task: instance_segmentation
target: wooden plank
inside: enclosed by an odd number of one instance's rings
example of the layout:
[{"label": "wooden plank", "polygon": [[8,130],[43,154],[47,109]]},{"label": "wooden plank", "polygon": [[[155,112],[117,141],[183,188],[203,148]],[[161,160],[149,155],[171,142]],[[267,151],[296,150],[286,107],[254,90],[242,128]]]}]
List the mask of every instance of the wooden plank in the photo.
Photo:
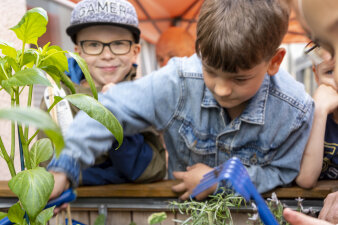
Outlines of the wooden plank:
[{"label": "wooden plank", "polygon": [[178,183],[180,181],[174,180],[165,180],[163,181],[145,184],[119,184],[99,186],[83,186],[76,189],[79,197],[137,197],[177,197],[180,195],[172,191],[171,188],[173,185]]},{"label": "wooden plank", "polygon": [[276,188],[275,190],[263,194],[263,197],[268,198],[266,197],[271,197],[271,193],[274,192],[276,193],[278,198],[280,199],[285,198],[295,198],[299,197],[304,198],[318,199],[322,199],[324,198],[330,193],[334,192],[338,190],[338,180],[322,180],[317,183],[316,187],[315,187],[311,189],[304,189],[297,186],[287,187]]},{"label": "wooden plank", "polygon": [[[86,186],[80,187],[76,189],[78,198],[85,197],[130,197],[136,197],[134,198],[143,197],[159,197],[163,198],[167,197],[170,198],[179,196],[179,194],[172,191],[171,187],[180,181],[174,180],[166,180],[158,182],[146,184],[119,184],[115,185],[93,186]],[[273,191],[268,192],[263,195],[265,197],[270,197],[272,192],[275,192],[279,198],[294,198],[298,197],[307,198],[321,199],[326,197],[330,193],[334,192],[338,190],[338,180],[323,180],[319,181],[316,187],[312,189],[303,189],[297,186],[275,188]],[[7,184],[7,181],[0,181],[0,197],[4,198],[11,197],[15,197],[14,193],[10,190]]]},{"label": "wooden plank", "polygon": [[9,189],[8,185],[8,181],[0,181],[0,197],[16,197],[16,195]]},{"label": "wooden plank", "polygon": [[89,217],[89,212],[81,212],[73,211],[72,209],[72,219],[76,220],[77,221],[87,225],[91,225]]},{"label": "wooden plank", "polygon": [[98,212],[97,211],[95,212],[88,212],[89,214],[89,224],[88,225],[94,224],[92,225],[94,225],[95,221],[96,220],[98,216]]}]

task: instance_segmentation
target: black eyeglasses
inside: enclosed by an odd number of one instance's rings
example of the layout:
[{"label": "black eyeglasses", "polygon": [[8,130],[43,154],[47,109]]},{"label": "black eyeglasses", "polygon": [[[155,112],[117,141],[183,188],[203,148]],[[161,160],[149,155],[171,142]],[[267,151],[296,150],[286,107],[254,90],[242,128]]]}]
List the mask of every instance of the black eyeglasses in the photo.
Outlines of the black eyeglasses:
[{"label": "black eyeglasses", "polygon": [[123,55],[129,53],[133,42],[129,40],[116,40],[108,43],[104,43],[99,41],[91,40],[82,40],[84,41],[80,41],[80,43],[81,47],[85,54],[92,55],[100,55],[103,51],[105,46],[108,46],[111,52],[116,55]]}]

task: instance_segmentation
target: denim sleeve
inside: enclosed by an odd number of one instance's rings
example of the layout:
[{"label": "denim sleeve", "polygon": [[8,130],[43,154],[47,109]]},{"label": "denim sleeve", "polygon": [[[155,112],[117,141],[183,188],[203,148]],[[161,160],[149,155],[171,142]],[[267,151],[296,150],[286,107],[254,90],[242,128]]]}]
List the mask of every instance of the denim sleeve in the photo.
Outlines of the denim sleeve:
[{"label": "denim sleeve", "polygon": [[277,150],[277,152],[273,160],[269,165],[262,167],[263,166],[253,165],[246,168],[254,184],[259,192],[262,193],[271,190],[276,187],[286,185],[290,183],[295,179],[299,172],[301,162],[303,153],[310,133],[312,124],[314,109],[314,105],[312,100],[308,100],[308,109],[307,111],[300,120],[299,128],[294,130]]},{"label": "denim sleeve", "polygon": [[[99,101],[111,111],[119,121],[123,128],[124,135],[131,135],[139,133],[149,127],[153,127],[158,130],[162,130],[174,114],[178,99],[179,92],[177,89],[179,79],[176,71],[175,64],[173,62],[165,68],[135,81],[119,83],[111,88],[104,94],[99,94]],[[83,169],[94,164],[96,158],[109,150],[113,144],[114,140],[114,136],[102,124],[91,118],[81,110],[76,116],[65,134],[65,146],[58,161],[66,159],[71,162],[75,161],[77,166]],[[62,171],[66,171],[67,166],[67,161],[63,162],[52,162],[55,164],[49,167],[49,170]],[[73,176],[75,181],[77,179],[75,174],[68,176]]]}]

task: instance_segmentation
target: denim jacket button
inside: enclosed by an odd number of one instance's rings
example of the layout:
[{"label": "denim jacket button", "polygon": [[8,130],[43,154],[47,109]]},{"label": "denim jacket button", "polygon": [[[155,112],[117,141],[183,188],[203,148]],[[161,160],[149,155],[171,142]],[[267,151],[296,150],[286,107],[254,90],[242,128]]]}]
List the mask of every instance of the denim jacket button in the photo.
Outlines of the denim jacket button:
[{"label": "denim jacket button", "polygon": [[256,164],[258,162],[256,154],[255,154],[250,158],[250,162],[253,164]]}]

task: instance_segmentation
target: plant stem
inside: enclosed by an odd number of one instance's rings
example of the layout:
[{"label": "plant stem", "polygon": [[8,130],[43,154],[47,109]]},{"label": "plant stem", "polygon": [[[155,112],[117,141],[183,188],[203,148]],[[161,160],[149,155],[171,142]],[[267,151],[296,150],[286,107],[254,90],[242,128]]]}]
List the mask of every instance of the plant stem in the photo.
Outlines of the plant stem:
[{"label": "plant stem", "polygon": [[6,162],[10,171],[11,177],[14,177],[16,175],[16,171],[15,170],[13,161],[8,155],[4,145],[1,136],[0,139],[0,148]]},{"label": "plant stem", "polygon": [[37,137],[37,133],[38,134],[40,130],[38,130],[32,135],[34,136],[30,136],[32,137],[27,141],[27,145],[29,146],[31,142],[35,137],[36,135]]},{"label": "plant stem", "polygon": [[24,55],[25,45],[26,44],[23,40],[22,46],[22,50],[20,64],[20,70],[22,68],[23,64]]},{"label": "plant stem", "polygon": [[21,138],[22,147],[25,161],[25,165],[27,169],[31,169],[32,168],[31,163],[30,156],[29,154],[27,142],[25,138],[23,133],[23,129],[21,125],[18,126],[19,134],[19,138]]},{"label": "plant stem", "polygon": [[[19,137],[21,141],[22,145],[23,152],[24,156],[25,164],[27,168],[27,169],[31,169],[31,162],[29,153],[28,149],[27,140],[24,135],[22,125],[18,125]],[[16,106],[20,106],[19,96],[18,89],[16,89],[15,92],[15,100]]]},{"label": "plant stem", "polygon": [[[11,152],[10,157],[14,162],[15,150],[15,122],[12,122],[11,125]],[[15,102],[14,93],[15,92],[11,91],[11,107],[13,108],[15,106]]]},{"label": "plant stem", "polygon": [[[27,106],[30,107],[31,107],[32,101],[33,89],[33,85],[29,85],[29,90],[28,97]],[[29,126],[25,126],[24,136],[27,141],[28,138]]]}]

